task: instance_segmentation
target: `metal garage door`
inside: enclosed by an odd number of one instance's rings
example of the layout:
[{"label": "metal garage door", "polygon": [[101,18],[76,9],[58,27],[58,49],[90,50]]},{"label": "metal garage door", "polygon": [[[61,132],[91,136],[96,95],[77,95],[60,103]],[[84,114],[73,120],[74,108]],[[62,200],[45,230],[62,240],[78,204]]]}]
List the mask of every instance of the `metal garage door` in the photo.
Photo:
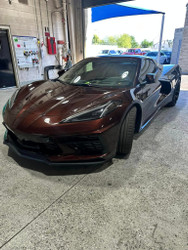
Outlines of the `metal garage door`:
[{"label": "metal garage door", "polygon": [[88,8],[97,6],[109,4],[121,2],[131,1],[133,0],[82,0],[83,2],[83,8]]},{"label": "metal garage door", "polygon": [[8,31],[6,30],[0,29],[0,88],[4,88],[16,86],[16,82],[14,73],[12,60],[11,56],[9,43],[8,36]]}]

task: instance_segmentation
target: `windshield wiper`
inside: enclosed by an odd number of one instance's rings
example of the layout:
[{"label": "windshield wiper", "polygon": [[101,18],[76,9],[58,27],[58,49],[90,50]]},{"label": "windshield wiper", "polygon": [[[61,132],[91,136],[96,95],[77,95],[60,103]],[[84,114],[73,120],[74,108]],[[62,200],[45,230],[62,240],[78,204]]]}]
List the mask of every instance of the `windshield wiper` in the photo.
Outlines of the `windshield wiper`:
[{"label": "windshield wiper", "polygon": [[108,78],[106,77],[104,78],[96,78],[88,80],[88,82],[92,82],[100,80],[104,80]]},{"label": "windshield wiper", "polygon": [[91,87],[89,86],[93,87],[97,87],[100,85],[96,84],[98,85],[92,84],[99,81],[100,80],[104,80],[108,78],[97,78],[93,79],[90,79],[86,81],[84,82],[86,83],[76,83],[72,85],[81,86],[86,86]]},{"label": "windshield wiper", "polygon": [[81,84],[77,83],[76,84],[72,84],[70,85],[78,86],[91,87],[101,88],[99,87],[101,86],[93,84],[89,83],[79,83]]},{"label": "windshield wiper", "polygon": [[73,83],[75,84],[71,84],[75,86],[80,86],[93,87],[93,85],[89,83],[75,83],[77,84]]}]

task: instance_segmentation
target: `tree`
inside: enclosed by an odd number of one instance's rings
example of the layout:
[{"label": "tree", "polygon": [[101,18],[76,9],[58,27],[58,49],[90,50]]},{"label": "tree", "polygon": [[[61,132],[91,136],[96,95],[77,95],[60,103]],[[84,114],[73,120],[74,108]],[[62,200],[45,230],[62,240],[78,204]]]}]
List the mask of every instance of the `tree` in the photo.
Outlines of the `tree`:
[{"label": "tree", "polygon": [[108,36],[110,37],[107,37],[106,42],[107,44],[112,45],[116,45],[117,44],[117,40],[116,37],[112,36]]},{"label": "tree", "polygon": [[128,34],[124,34],[122,35],[118,38],[117,39],[117,43],[118,47],[123,48],[131,48],[131,38]]},{"label": "tree", "polygon": [[131,47],[134,48],[138,48],[139,46],[139,45],[136,41],[134,36],[130,36],[131,38]]},{"label": "tree", "polygon": [[102,40],[104,39],[100,40],[100,44],[102,45],[106,45],[106,43],[107,45],[106,40]]},{"label": "tree", "polygon": [[141,43],[141,48],[148,48],[153,46],[153,42],[151,41],[150,43],[148,40],[144,39]]},{"label": "tree", "polygon": [[100,44],[101,42],[100,38],[95,34],[94,35],[92,41],[93,44]]}]

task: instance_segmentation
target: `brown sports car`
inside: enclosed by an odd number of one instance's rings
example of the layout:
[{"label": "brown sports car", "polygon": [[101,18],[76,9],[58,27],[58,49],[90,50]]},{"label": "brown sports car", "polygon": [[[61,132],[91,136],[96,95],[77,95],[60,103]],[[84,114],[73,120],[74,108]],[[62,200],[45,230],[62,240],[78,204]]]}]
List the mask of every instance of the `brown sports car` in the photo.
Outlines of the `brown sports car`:
[{"label": "brown sports car", "polygon": [[11,148],[19,155],[26,158],[34,159],[51,164],[64,164],[68,165],[75,164],[93,164],[102,163],[112,158],[117,154],[122,155],[128,155],[131,150],[134,133],[141,131],[148,122],[152,119],[159,109],[166,105],[171,106],[175,105],[179,95],[181,78],[181,71],[178,65],[167,65],[163,67],[150,58],[139,56],[118,56],[116,57],[101,57],[84,59],[78,63],[56,80],[40,81],[24,86],[16,90],[12,97],[6,103],[3,110],[3,117],[6,130],[4,141]]}]

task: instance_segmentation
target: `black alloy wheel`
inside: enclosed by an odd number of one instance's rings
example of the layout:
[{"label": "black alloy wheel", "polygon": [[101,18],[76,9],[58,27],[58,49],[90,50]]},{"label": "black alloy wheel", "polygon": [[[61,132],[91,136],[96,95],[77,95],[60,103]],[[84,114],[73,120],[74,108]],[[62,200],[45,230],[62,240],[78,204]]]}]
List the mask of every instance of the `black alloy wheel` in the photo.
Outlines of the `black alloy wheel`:
[{"label": "black alloy wheel", "polygon": [[133,107],[128,113],[122,124],[120,131],[119,142],[118,144],[117,155],[122,156],[128,156],[130,153],[132,148],[133,138],[135,130],[135,126],[137,109],[136,107]]}]

